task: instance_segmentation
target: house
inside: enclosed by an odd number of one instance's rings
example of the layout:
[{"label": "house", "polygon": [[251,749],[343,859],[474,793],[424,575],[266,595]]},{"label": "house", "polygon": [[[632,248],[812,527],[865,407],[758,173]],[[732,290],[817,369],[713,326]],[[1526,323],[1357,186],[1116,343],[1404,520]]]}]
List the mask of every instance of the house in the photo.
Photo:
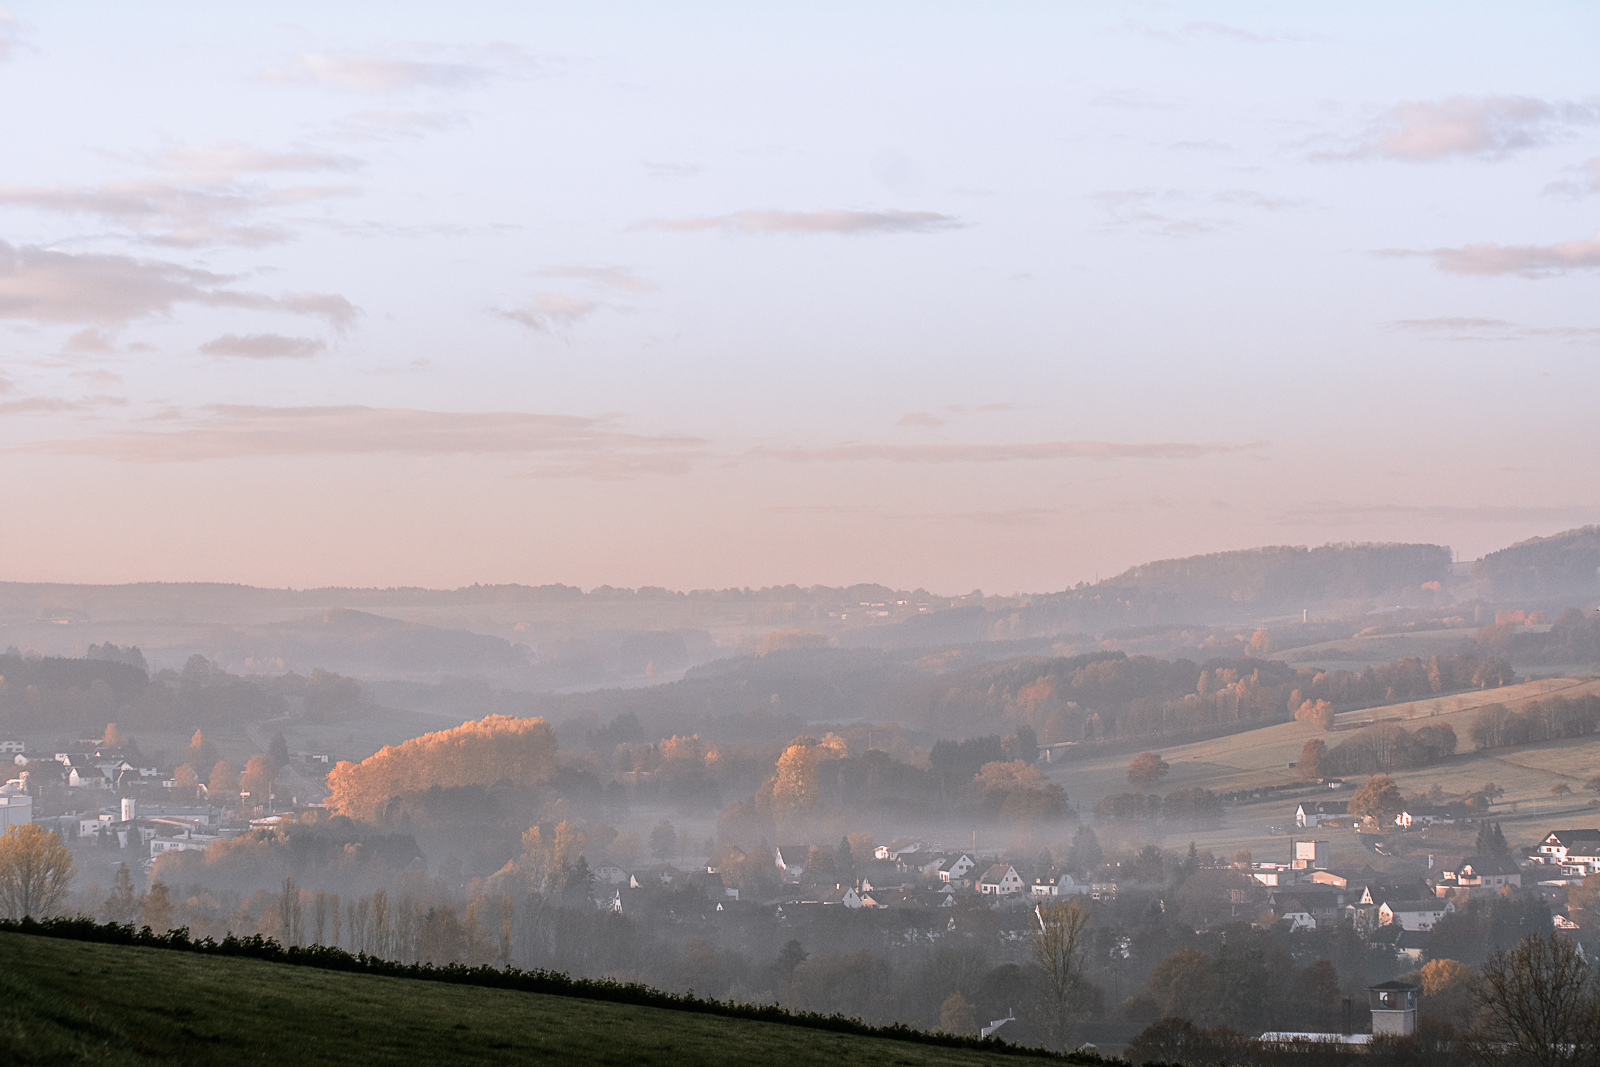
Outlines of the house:
[{"label": "house", "polygon": [[1300,803],[1296,812],[1296,825],[1301,828],[1314,828],[1351,817],[1349,816],[1349,801],[1309,801]]},{"label": "house", "polygon": [[701,888],[709,899],[718,900],[738,900],[740,890],[726,886],[720,873],[708,868],[704,871],[691,872],[685,877],[688,882]]},{"label": "house", "polygon": [[1427,951],[1431,938],[1431,933],[1427,931],[1411,930],[1402,930],[1399,938],[1395,941],[1394,946],[1396,953],[1420,964]]},{"label": "house", "polygon": [[25,742],[18,740],[0,740],[0,755],[19,755],[25,753]]},{"label": "house", "polygon": [[1076,883],[1071,874],[1060,874],[1047,877],[1036,877],[1030,888],[1030,895],[1035,898],[1052,899],[1083,894],[1089,892],[1089,886]]},{"label": "house", "polygon": [[1274,897],[1271,911],[1281,920],[1291,921],[1291,930],[1317,930],[1317,920],[1308,906],[1295,897]]},{"label": "house", "polygon": [[211,843],[219,839],[217,835],[195,834],[192,831],[181,836],[164,838],[157,835],[149,841],[151,858],[155,858],[172,851],[202,851]]},{"label": "house", "polygon": [[1430,931],[1443,916],[1454,911],[1454,905],[1448,900],[1433,899],[1424,901],[1412,900],[1385,902],[1379,905],[1377,913],[1381,925],[1397,925],[1404,931]]},{"label": "house", "polygon": [[1441,877],[1434,883],[1435,893],[1441,897],[1451,895],[1452,891],[1466,890],[1468,896],[1495,896],[1506,886],[1522,888],[1522,871],[1510,857],[1485,857],[1473,856],[1464,858],[1455,871],[1441,871]]},{"label": "house", "polygon": [[0,834],[12,826],[19,826],[32,822],[33,797],[22,789],[19,782],[13,780],[0,787]]},{"label": "house", "polygon": [[607,885],[619,885],[626,884],[629,880],[628,872],[615,865],[604,865],[594,869],[595,883]]},{"label": "house", "polygon": [[874,858],[881,861],[886,860],[897,860],[901,854],[927,847],[925,842],[917,839],[901,837],[895,839],[886,845],[878,845],[873,852]]},{"label": "house", "polygon": [[963,852],[956,857],[942,862],[938,869],[940,881],[959,885],[976,865],[975,861]]},{"label": "house", "polygon": [[983,895],[1003,897],[1022,892],[1024,883],[1011,864],[997,863],[990,866],[978,881],[979,892]]},{"label": "house", "polygon": [[897,869],[903,872],[913,872],[925,875],[932,875],[940,869],[946,858],[942,850],[925,847],[917,850],[903,853],[896,858]]},{"label": "house", "polygon": [[68,771],[67,784],[74,788],[85,788],[112,789],[115,780],[104,771],[99,768],[70,766]]},{"label": "house", "polygon": [[810,846],[795,844],[791,845],[780,845],[775,850],[775,864],[778,870],[788,877],[797,879],[802,873],[809,854]]},{"label": "house", "polygon": [[1291,868],[1297,870],[1324,870],[1328,868],[1330,855],[1329,842],[1324,840],[1293,841],[1291,860]]},{"label": "house", "polygon": [[1118,894],[1118,883],[1112,882],[1094,882],[1089,884],[1088,894],[1093,901],[1111,901],[1116,899]]},{"label": "house", "polygon": [[1600,829],[1584,828],[1551,831],[1537,846],[1537,854],[1545,863],[1560,864],[1568,862],[1569,856],[1575,852],[1584,855],[1593,855],[1600,851]]},{"label": "house", "polygon": [[1412,804],[1395,816],[1395,825],[1403,829],[1436,825],[1448,825],[1456,823],[1462,817],[1457,807],[1445,805]]}]

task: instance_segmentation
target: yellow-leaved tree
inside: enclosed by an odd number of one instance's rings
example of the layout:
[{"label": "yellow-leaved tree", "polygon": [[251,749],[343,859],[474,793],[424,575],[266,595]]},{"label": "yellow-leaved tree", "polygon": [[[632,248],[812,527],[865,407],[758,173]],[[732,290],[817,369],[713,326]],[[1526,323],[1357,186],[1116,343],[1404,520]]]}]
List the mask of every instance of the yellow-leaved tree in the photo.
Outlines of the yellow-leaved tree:
[{"label": "yellow-leaved tree", "polygon": [[331,793],[327,806],[335,813],[368,820],[391,797],[429,788],[496,784],[529,785],[544,781],[556,767],[557,741],[546,719],[491,715],[482,720],[465,722],[459,727],[416,737],[398,746],[387,746],[359,764],[342,760],[327,777]]}]

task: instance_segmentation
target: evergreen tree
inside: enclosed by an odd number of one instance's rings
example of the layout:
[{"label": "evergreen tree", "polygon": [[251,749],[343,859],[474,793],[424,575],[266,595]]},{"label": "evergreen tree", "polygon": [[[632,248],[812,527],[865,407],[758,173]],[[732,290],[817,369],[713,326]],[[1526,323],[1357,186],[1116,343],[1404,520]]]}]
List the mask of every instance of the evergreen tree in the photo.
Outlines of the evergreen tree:
[{"label": "evergreen tree", "polygon": [[1477,835],[1476,846],[1477,854],[1481,856],[1503,856],[1508,854],[1510,850],[1499,823],[1486,821],[1481,824]]},{"label": "evergreen tree", "polygon": [[275,733],[270,743],[268,753],[276,768],[286,768],[290,762],[290,753],[284,736],[280,733]]},{"label": "evergreen tree", "polygon": [[138,899],[135,894],[129,869],[125,862],[118,867],[111,891],[102,906],[103,917],[106,921],[121,924],[132,923],[138,912]]}]

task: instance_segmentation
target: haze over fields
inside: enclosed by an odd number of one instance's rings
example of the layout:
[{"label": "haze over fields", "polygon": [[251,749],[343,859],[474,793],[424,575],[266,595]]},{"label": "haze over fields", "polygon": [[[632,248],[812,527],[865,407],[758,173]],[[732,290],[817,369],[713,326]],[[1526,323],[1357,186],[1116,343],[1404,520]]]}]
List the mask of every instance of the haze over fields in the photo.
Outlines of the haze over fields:
[{"label": "haze over fields", "polygon": [[[278,1004],[411,997],[414,963],[500,968],[454,990],[460,1063],[498,1055],[497,1004],[599,978],[621,1001],[566,1037],[620,1057],[612,1021],[708,1007],[645,989],[716,998],[715,1016],[655,1036],[718,1046],[733,1016],[762,1018],[726,1049],[891,1041],[912,1027],[932,1063],[970,1036],[1126,1054],[1130,1063],[1301,1063],[1272,1033],[1322,1034],[1329,1067],[1363,1037],[1362,1067],[1414,1067],[1522,1046],[1485,997],[1515,953],[1551,952],[1592,988],[1579,1028],[1545,1035],[1546,1048],[1600,1048],[1600,768],[1600,300],[1600,106],[1595,5],[859,4],[48,5],[0,6],[0,921],[78,916],[49,934],[100,942],[67,950],[0,924],[0,957],[39,973],[67,956],[160,985],[180,952],[256,955],[216,970]],[[199,1045],[262,1050],[225,990],[176,1015],[190,984],[118,1007],[72,969],[39,988],[3,974],[0,1060],[84,1053],[84,1032],[130,1063]],[[1397,1022],[1368,991],[1392,980],[1421,1007]],[[348,1054],[367,1052],[342,1008],[316,1016]],[[369,973],[305,978],[288,964],[354,960]],[[781,1010],[853,1017],[793,1035]],[[443,1011],[395,1045],[442,1047]]]}]

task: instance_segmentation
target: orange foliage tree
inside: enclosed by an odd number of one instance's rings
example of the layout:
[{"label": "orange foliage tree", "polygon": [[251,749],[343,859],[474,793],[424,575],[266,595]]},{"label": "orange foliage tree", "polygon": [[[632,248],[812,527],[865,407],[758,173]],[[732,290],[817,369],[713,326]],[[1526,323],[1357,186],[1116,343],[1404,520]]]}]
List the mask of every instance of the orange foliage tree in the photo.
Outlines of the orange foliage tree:
[{"label": "orange foliage tree", "polygon": [[546,779],[556,766],[557,741],[546,719],[491,715],[480,721],[465,722],[460,727],[416,737],[400,745],[386,747],[359,764],[341,761],[327,777],[331,792],[327,807],[336,813],[360,819],[371,818],[385,801],[397,795],[429,788],[496,784],[531,785]]}]

